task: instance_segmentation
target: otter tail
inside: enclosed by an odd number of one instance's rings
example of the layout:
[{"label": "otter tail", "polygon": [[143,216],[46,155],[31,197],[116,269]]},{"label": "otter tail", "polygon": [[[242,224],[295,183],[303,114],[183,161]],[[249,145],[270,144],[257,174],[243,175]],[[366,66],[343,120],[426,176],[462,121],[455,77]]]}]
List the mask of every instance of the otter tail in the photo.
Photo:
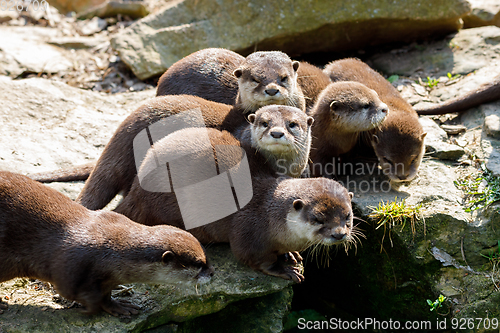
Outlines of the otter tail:
[{"label": "otter tail", "polygon": [[87,164],[71,167],[65,169],[61,169],[53,171],[44,172],[29,174],[27,176],[34,180],[42,183],[61,182],[66,182],[86,180],[89,176],[95,166],[95,162]]},{"label": "otter tail", "polygon": [[479,88],[464,95],[442,103],[423,108],[415,108],[419,115],[438,115],[465,111],[471,108],[500,99],[500,75],[493,82],[481,85]]}]

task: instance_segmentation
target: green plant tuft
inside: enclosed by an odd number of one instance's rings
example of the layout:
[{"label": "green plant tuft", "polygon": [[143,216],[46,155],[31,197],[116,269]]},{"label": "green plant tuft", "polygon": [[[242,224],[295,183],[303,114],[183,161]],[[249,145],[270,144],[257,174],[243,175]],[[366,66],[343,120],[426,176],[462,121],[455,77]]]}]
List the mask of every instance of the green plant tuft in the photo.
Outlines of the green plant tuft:
[{"label": "green plant tuft", "polygon": [[500,201],[500,177],[493,175],[485,166],[482,162],[480,172],[476,174],[470,174],[454,182],[455,186],[460,189],[465,193],[464,202],[465,200],[464,210],[469,212],[486,207],[496,202]]},{"label": "green plant tuft", "polygon": [[391,235],[392,229],[400,226],[403,231],[408,221],[413,235],[416,233],[416,224],[418,220],[423,219],[421,212],[422,203],[414,207],[406,205],[406,201],[404,200],[398,202],[396,197],[394,202],[387,202],[385,205],[383,202],[379,202],[378,207],[371,206],[367,207],[373,211],[367,216],[371,219],[376,221],[377,225],[376,230],[383,226],[384,230],[384,234],[381,245],[383,248],[383,242],[385,238],[386,234],[388,234],[391,244],[391,248],[393,245]]}]

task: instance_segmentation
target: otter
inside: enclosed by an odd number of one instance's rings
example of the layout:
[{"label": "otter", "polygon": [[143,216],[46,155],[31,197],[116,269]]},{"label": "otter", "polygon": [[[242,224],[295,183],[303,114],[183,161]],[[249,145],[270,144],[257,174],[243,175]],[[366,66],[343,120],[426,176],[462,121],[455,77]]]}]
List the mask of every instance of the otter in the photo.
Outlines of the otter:
[{"label": "otter", "polygon": [[[241,180],[237,181],[241,187],[233,187],[233,194],[238,193],[239,209],[233,213],[211,223],[198,225],[195,223],[203,220],[214,211],[224,210],[231,199],[227,199],[217,205],[212,203],[215,197],[219,199],[218,188],[208,188],[202,193],[196,193],[197,200],[190,195],[182,207],[178,200],[186,195],[181,189],[170,191],[170,183],[177,183],[187,187],[208,177],[229,173],[234,185],[236,180],[233,176],[241,166],[241,155],[230,149],[217,148],[230,146],[238,148],[238,141],[227,132],[210,129],[210,144],[202,151],[198,150],[200,146],[199,139],[205,129],[189,128],[172,134],[160,140],[148,152],[129,192],[115,210],[140,223],[151,225],[168,224],[187,229],[203,244],[229,242],[233,253],[238,259],[254,269],[270,275],[301,282],[304,278],[298,265],[301,260],[299,252],[314,244],[351,246],[356,241],[357,233],[352,224],[353,217],[351,204],[352,194],[335,181],[324,178],[310,178],[302,179],[286,177],[274,178],[252,172],[251,187],[253,196],[249,197],[246,191],[242,192]],[[182,165],[186,177],[175,181],[166,168],[159,168],[157,161],[162,161],[164,155],[174,160],[179,157],[175,153],[183,155],[193,151]],[[211,156],[216,151],[217,171],[210,175],[206,168],[199,169],[199,163],[206,158],[204,152]],[[284,265],[282,257],[288,258],[292,265]],[[197,177],[202,170],[206,173],[201,178]],[[164,192],[159,186],[166,183]]]},{"label": "otter", "polygon": [[419,115],[439,115],[449,113],[462,112],[474,107],[491,102],[495,101],[500,99],[500,75],[498,75],[492,82],[486,83],[471,91],[465,94],[444,102],[434,105],[424,107],[416,110]]},{"label": "otter", "polygon": [[417,113],[392,85],[381,75],[360,60],[351,58],[330,62],[324,70],[333,82],[344,81],[357,81],[376,91],[381,101],[388,105],[389,112],[382,124],[372,131],[369,139],[383,171],[390,179],[394,183],[412,180],[416,176],[425,150],[424,141],[425,134],[418,118]]},{"label": "otter", "polygon": [[[101,211],[91,211],[72,201],[62,194],[23,175],[2,171],[0,175],[0,254],[0,283],[18,277],[36,278],[52,283],[62,297],[79,302],[85,307],[84,312],[90,314],[103,310],[115,316],[137,314],[138,307],[130,303],[111,298],[111,290],[119,284],[140,282],[149,283],[206,282],[213,273],[212,267],[208,264],[205,252],[199,241],[189,233],[172,226],[159,226],[151,227],[139,224],[115,212]],[[1,302],[0,307],[6,309],[6,304]]]},{"label": "otter", "polygon": [[310,157],[312,165],[311,172],[313,176],[321,176],[326,174],[325,165],[333,162],[333,158],[337,157],[350,151],[354,147],[362,133],[373,129],[380,125],[386,117],[388,110],[387,105],[380,100],[378,94],[373,90],[358,82],[346,81],[330,83],[319,95],[315,104],[308,112],[315,120],[312,130],[312,147]]},{"label": "otter", "polygon": [[168,95],[192,95],[201,97],[208,100],[226,104],[234,105],[238,91],[238,82],[233,74],[240,64],[244,62],[245,58],[237,53],[223,48],[207,48],[193,53],[183,58],[172,65],[160,78],[157,85],[157,96]]},{"label": "otter", "polygon": [[28,177],[34,180],[42,183],[59,182],[64,182],[83,181],[87,179],[94,168],[96,163],[88,163],[83,165],[78,165],[66,168],[53,171],[42,172],[27,174]]}]

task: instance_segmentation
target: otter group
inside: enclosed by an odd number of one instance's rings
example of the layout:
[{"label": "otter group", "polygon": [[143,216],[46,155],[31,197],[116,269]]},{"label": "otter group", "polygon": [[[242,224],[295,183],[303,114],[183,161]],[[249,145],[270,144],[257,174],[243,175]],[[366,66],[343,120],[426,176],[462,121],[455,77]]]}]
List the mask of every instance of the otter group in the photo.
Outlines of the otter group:
[{"label": "otter group", "polygon": [[[347,249],[356,243],[361,233],[353,224],[352,193],[334,180],[325,178],[321,168],[314,168],[353,150],[360,137],[367,138],[385,174],[394,182],[409,181],[416,176],[423,154],[425,136],[415,111],[382,76],[357,59],[347,59],[330,62],[323,70],[308,63],[293,61],[283,52],[256,52],[244,57],[226,49],[204,49],[185,57],[169,68],[158,81],[157,97],[145,103],[125,119],[113,135],[96,164],[77,167],[65,172],[31,175],[33,179],[46,182],[88,178],[76,203],[26,177],[9,173],[0,173],[0,252],[8,254],[0,259],[0,282],[19,276],[33,277],[53,282],[63,296],[81,302],[90,314],[102,309],[114,315],[132,314],[138,312],[133,306],[112,300],[109,293],[116,284],[131,282],[167,282],[180,278],[179,265],[189,268],[181,273],[205,281],[213,273],[201,244],[228,242],[235,257],[251,267],[266,274],[300,282],[304,280],[299,252],[314,244],[343,246]],[[199,184],[216,178],[230,188],[229,197],[234,199],[236,210],[210,223],[192,226],[185,222],[202,219],[212,193],[197,193],[197,199],[187,203],[185,195]],[[41,236],[54,240],[58,247],[37,243],[37,236],[20,241],[21,247],[14,245],[12,239],[22,237],[36,224],[41,230]],[[119,259],[141,268],[137,275],[121,271],[121,262],[110,262],[106,259],[114,248],[128,254]],[[74,287],[81,263],[93,262],[86,273],[86,284],[81,288]],[[104,208],[119,192],[125,196],[114,212],[94,211]],[[125,234],[136,233],[143,244],[140,250],[133,250],[134,244]],[[167,121],[181,115],[182,126],[171,131]],[[56,252],[37,266],[34,253]],[[237,177],[249,169],[251,181],[246,184]],[[81,253],[81,249],[89,244],[96,250]],[[139,146],[146,150],[142,155],[136,153]],[[19,213],[8,213],[13,206]],[[57,206],[59,215],[51,215]],[[209,166],[200,172],[199,165]],[[70,230],[68,237],[61,230]]]}]

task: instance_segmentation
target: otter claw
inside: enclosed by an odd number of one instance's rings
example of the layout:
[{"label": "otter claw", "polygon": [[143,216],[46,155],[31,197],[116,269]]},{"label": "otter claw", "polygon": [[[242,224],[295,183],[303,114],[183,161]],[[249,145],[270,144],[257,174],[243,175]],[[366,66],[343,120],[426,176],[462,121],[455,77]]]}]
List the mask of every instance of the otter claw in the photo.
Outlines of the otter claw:
[{"label": "otter claw", "polygon": [[122,316],[127,317],[131,315],[135,315],[139,313],[139,311],[140,307],[134,304],[127,300],[119,300],[111,299],[111,300],[110,304],[105,306],[103,304],[103,310],[114,316],[118,317]]}]

